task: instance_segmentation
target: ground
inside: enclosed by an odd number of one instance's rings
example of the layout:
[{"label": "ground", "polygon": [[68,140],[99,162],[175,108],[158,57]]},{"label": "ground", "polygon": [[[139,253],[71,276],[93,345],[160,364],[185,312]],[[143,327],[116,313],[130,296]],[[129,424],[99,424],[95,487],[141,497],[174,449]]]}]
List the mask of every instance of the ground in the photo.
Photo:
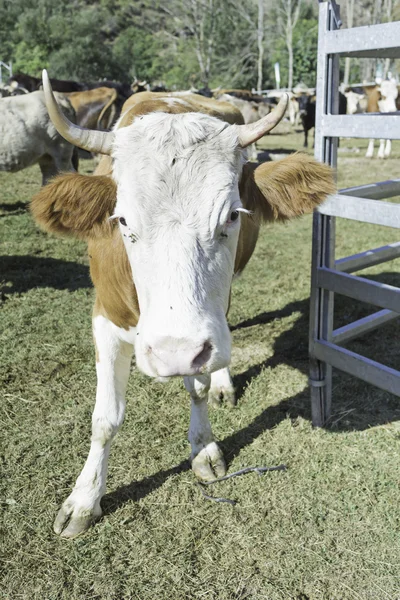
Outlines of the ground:
[{"label": "ground", "polygon": [[[180,379],[163,384],[148,379],[134,369],[129,384],[126,422],[113,445],[103,519],[82,537],[68,542],[53,535],[52,521],[80,471],[88,451],[95,386],[95,362],[90,321],[93,293],[89,278],[85,243],[51,237],[38,230],[25,207],[40,185],[39,169],[35,167],[17,174],[0,174],[1,293],[0,332],[1,414],[4,528],[0,540],[3,563],[0,597],[9,600],[245,600],[362,600],[399,599],[400,593],[400,502],[399,498],[400,404],[397,398],[347,376],[335,372],[332,419],[324,430],[311,428],[307,352],[311,217],[264,228],[254,257],[242,277],[235,282],[229,319],[233,336],[233,374],[238,396],[238,407],[221,406],[210,411],[214,431],[224,451],[230,472],[247,466],[286,464],[288,471],[248,475],[219,484],[210,493],[238,500],[236,507],[204,500],[189,468],[187,433],[189,417],[189,400]],[[367,141],[340,140],[339,188],[398,177],[400,143],[393,143],[393,157],[384,161],[364,159]],[[397,230],[342,221],[338,224],[337,257],[398,241]],[[400,369],[399,325],[394,322],[348,346]],[[274,155],[301,149],[303,136],[284,123],[261,144]],[[337,299],[335,323],[339,325],[369,313],[372,309],[353,300]],[[377,280],[400,286],[399,261],[365,271]],[[83,171],[91,171],[93,164],[82,160]]]}]

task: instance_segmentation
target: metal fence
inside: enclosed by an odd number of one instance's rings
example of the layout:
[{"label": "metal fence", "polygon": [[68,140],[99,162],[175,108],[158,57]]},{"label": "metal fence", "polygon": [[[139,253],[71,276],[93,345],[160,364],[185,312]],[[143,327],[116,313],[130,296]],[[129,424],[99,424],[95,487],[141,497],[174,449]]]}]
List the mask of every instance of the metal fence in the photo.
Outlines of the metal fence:
[{"label": "metal fence", "polygon": [[[329,199],[314,213],[311,286],[310,332],[310,374],[312,421],[315,426],[322,426],[331,414],[332,366],[378,387],[400,396],[400,372],[348,350],[340,345],[372,330],[400,315],[400,289],[395,287],[350,274],[364,268],[400,257],[400,242],[341,259],[335,261],[335,217],[400,228],[400,204],[381,201],[400,194],[400,179],[343,190]],[[400,58],[400,22],[396,22],[341,30],[337,4],[329,2],[319,3],[319,25],[315,153],[316,158],[337,168],[337,143],[339,137],[400,139],[400,117],[399,113],[338,115],[339,56],[374,58]],[[382,308],[370,316],[334,330],[333,314],[335,292]]]}]

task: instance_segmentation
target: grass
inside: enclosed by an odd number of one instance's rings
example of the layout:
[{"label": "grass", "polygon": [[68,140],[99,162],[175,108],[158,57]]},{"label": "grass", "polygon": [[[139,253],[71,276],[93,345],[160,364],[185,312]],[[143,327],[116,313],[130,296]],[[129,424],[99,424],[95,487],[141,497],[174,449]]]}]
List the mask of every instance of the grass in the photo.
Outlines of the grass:
[{"label": "grass", "polygon": [[[52,238],[37,229],[25,207],[40,184],[39,169],[33,168],[17,174],[0,173],[1,290],[0,335],[2,502],[5,515],[1,543],[3,566],[0,597],[9,600],[212,600],[376,600],[400,597],[400,463],[400,405],[396,397],[344,375],[334,374],[333,418],[325,429],[311,429],[307,353],[311,216],[285,225],[265,226],[252,262],[234,287],[230,321],[233,331],[233,372],[239,400],[237,408],[223,407],[210,411],[214,432],[220,441],[231,471],[250,465],[286,464],[289,470],[260,476],[251,474],[218,485],[211,493],[239,500],[235,507],[205,501],[196,487],[187,460],[188,397],[179,379],[161,385],[135,371],[129,382],[127,419],[113,446],[103,519],[84,536],[68,543],[52,533],[52,520],[79,473],[88,452],[95,387],[95,373],[90,321],[93,293],[89,279],[85,244],[76,241]],[[339,164],[339,187],[398,177],[399,143],[393,143],[393,157],[385,161],[363,159],[367,142],[342,140]],[[337,257],[397,241],[397,230],[342,221],[337,225]],[[349,346],[400,369],[399,325],[395,322]],[[301,149],[301,133],[287,133],[284,125],[266,139],[265,148],[283,152]],[[372,307],[338,297],[335,320],[338,325],[366,314]],[[377,280],[400,285],[399,260],[367,270]],[[92,163],[84,162],[83,169],[89,171]]]}]

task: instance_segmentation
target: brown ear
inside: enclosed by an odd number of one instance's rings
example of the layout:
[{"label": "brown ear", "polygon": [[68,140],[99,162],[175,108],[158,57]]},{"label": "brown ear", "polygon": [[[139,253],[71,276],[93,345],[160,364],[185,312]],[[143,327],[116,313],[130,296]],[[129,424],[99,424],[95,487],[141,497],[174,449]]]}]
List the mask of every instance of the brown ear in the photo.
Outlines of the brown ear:
[{"label": "brown ear", "polygon": [[245,164],[240,184],[240,194],[242,202],[245,208],[253,212],[257,221],[287,220],[310,212],[322,202],[330,194],[335,193],[335,187],[332,168],[319,162],[306,154],[296,153],[278,161],[264,163],[258,166],[251,163]]},{"label": "brown ear", "polygon": [[108,219],[113,213],[116,200],[116,184],[111,178],[104,176],[85,176],[74,173],[57,176],[37,194],[32,199],[30,209],[35,220],[45,231],[61,235],[73,236],[87,240],[111,235],[114,227],[114,222]]}]

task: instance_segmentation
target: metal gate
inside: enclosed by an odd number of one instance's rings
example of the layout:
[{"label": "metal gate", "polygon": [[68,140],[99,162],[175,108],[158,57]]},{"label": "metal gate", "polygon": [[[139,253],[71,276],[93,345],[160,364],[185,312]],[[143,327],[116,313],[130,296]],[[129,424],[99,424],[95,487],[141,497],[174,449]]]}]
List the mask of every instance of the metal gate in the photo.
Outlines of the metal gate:
[{"label": "metal gate", "polygon": [[[313,227],[310,322],[310,382],[313,426],[322,426],[330,416],[332,388],[332,366],[400,397],[400,372],[389,367],[343,348],[341,344],[372,330],[400,315],[400,289],[350,274],[361,269],[400,257],[400,242],[335,261],[335,217],[400,228],[400,204],[383,202],[382,199],[400,195],[400,179],[344,190],[328,199],[314,214]],[[339,87],[339,56],[370,58],[400,58],[400,21],[396,22],[339,30],[340,22],[336,2],[319,3],[319,21],[315,155],[317,159],[337,168],[337,143],[339,137],[400,139],[400,117],[399,113],[338,115]],[[378,312],[338,329],[334,329],[333,318],[334,296],[335,292],[382,308]]]}]

